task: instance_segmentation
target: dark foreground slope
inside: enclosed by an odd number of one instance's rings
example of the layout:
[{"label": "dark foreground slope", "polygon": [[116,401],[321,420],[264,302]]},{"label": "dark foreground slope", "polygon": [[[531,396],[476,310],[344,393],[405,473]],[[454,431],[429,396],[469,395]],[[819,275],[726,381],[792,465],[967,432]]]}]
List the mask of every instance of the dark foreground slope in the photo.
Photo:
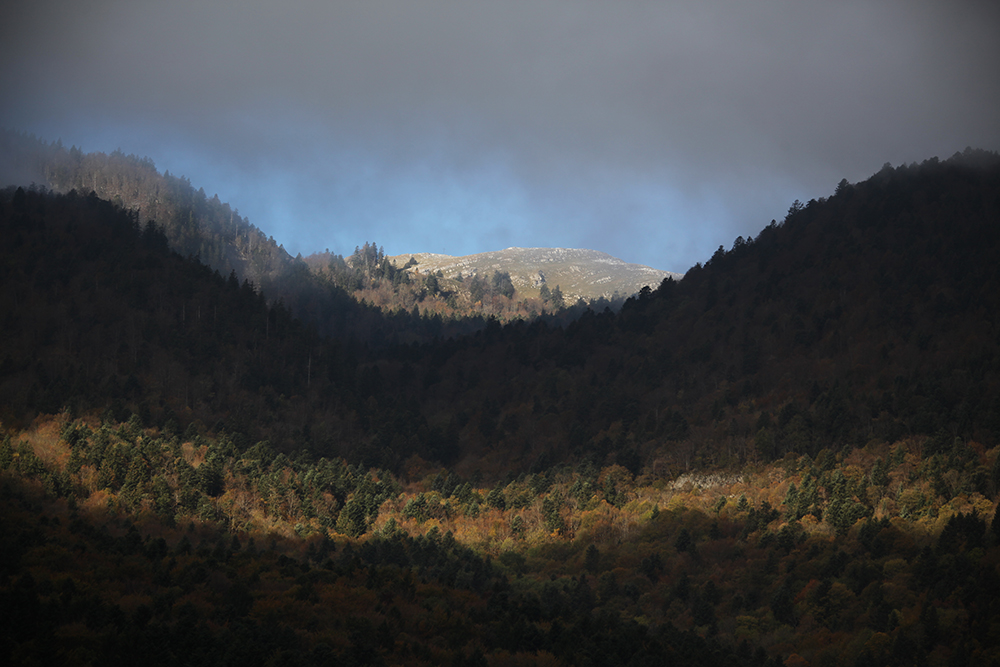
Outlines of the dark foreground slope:
[{"label": "dark foreground slope", "polygon": [[134,411],[150,423],[230,420],[267,419],[265,404],[277,405],[279,396],[298,396],[311,386],[318,390],[331,382],[328,360],[338,349],[298,323],[280,303],[269,307],[260,293],[231,274],[227,279],[198,262],[171,251],[161,230],[151,223],[140,229],[136,216],[94,196],[54,195],[19,189],[0,196],[0,226],[4,239],[0,285],[3,336],[0,345],[0,389],[4,423],[14,424],[63,409],[103,412],[126,417]]}]

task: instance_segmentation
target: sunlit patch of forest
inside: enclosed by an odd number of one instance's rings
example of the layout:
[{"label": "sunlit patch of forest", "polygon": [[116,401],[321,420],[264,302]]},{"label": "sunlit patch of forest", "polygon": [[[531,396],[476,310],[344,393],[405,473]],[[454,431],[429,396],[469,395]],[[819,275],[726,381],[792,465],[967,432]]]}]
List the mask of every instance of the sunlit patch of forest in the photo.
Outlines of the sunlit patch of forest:
[{"label": "sunlit patch of forest", "polygon": [[5,433],[0,448],[5,544],[3,552],[4,646],[15,662],[34,659],[87,663],[108,651],[137,658],[152,641],[164,651],[157,663],[227,661],[372,664],[626,664],[630,661],[708,659],[708,664],[913,664],[986,664],[999,659],[1000,523],[993,506],[1000,484],[1000,450],[972,442],[874,441],[862,448],[747,466],[738,472],[690,473],[675,478],[586,462],[515,475],[487,484],[414,459],[403,476],[334,459],[288,458],[262,441],[241,449],[228,435],[143,427],[137,416],[123,423],[62,415],[39,419],[27,430]]},{"label": "sunlit patch of forest", "polygon": [[[415,258],[398,268],[377,244],[366,242],[347,257],[328,252],[313,254],[303,260],[321,279],[353,295],[358,301],[372,305],[389,314],[408,312],[415,317],[431,318],[435,322],[438,335],[445,331],[444,322],[466,318],[492,318],[505,323],[518,320],[528,320],[557,313],[565,309],[566,305],[558,285],[551,291],[546,285],[539,298],[519,294],[513,284],[509,272],[497,270],[488,275],[473,274],[446,278],[441,271],[421,272]],[[604,298],[592,304],[579,304],[577,311],[589,306],[599,308],[622,305],[620,299],[616,304]]]}]

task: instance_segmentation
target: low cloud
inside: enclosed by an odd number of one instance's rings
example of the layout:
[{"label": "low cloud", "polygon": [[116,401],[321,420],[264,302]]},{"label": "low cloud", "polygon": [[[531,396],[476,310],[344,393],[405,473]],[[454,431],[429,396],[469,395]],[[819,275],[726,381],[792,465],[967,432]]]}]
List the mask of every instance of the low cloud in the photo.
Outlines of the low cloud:
[{"label": "low cloud", "polygon": [[967,146],[1000,149],[1000,39],[997,5],[985,2],[589,2],[585,1],[451,2],[442,1],[353,3],[43,2],[12,8],[0,32],[1,86],[1,124],[93,150],[137,152],[229,201],[293,252],[345,251],[373,239],[393,253],[425,251],[461,254],[497,249],[502,245],[588,247],[659,268],[682,271],[739,235],[754,235],[794,200],[829,195],[840,179],[863,180],[882,166],[951,155]]}]

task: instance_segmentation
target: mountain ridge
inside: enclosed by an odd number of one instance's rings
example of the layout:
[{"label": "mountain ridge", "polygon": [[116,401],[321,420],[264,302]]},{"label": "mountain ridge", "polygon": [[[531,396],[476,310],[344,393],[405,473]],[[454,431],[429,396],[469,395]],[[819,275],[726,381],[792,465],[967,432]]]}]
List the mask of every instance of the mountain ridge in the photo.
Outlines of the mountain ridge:
[{"label": "mountain ridge", "polygon": [[[140,226],[152,221],[162,230],[171,248],[185,256],[196,257],[225,276],[233,272],[239,281],[247,281],[271,302],[284,302],[297,316],[313,322],[323,333],[336,336],[370,335],[374,329],[382,329],[377,340],[426,340],[434,336],[415,324],[375,318],[376,310],[388,315],[397,311],[467,320],[445,331],[430,327],[436,334],[457,334],[480,328],[488,317],[498,317],[505,321],[552,313],[553,306],[538,299],[539,290],[517,272],[517,289],[527,291],[519,297],[472,299],[466,286],[406,285],[385,278],[391,271],[374,266],[350,266],[350,258],[329,251],[294,257],[265,232],[240,215],[238,209],[194,187],[188,179],[157,171],[154,160],[117,151],[110,154],[90,153],[5,129],[0,132],[0,178],[26,181],[12,184],[28,186],[27,180],[53,192],[86,194],[91,192],[136,214]],[[609,280],[606,289],[589,288],[581,282],[584,270],[565,283],[574,286],[566,302],[571,305],[581,298],[588,302],[603,299],[614,308],[645,284],[653,285],[659,281]]]},{"label": "mountain ridge", "polygon": [[418,264],[409,270],[421,273],[441,271],[445,278],[455,278],[460,275],[490,274],[495,271],[509,272],[514,288],[528,296],[538,296],[542,284],[552,289],[558,285],[569,303],[579,300],[590,301],[602,298],[612,300],[637,293],[644,287],[656,288],[666,277],[680,278],[682,274],[626,262],[607,253],[590,249],[509,247],[505,249],[459,256],[431,253],[402,254],[388,257],[396,265],[402,267],[413,257]]}]

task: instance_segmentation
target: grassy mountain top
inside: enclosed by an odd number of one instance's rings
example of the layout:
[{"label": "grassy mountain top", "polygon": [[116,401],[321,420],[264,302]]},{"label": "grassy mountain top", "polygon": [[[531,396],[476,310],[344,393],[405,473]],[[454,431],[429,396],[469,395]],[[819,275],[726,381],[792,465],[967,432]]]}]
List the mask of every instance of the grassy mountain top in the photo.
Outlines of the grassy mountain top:
[{"label": "grassy mountain top", "polygon": [[558,286],[569,304],[581,299],[588,302],[601,298],[612,300],[628,297],[646,287],[656,288],[668,275],[678,280],[682,275],[625,262],[601,251],[555,248],[514,248],[459,257],[428,253],[406,254],[390,257],[396,266],[405,266],[412,257],[417,263],[410,272],[433,273],[440,271],[447,278],[477,275],[490,276],[496,271],[508,272],[515,289],[523,295],[537,297],[543,284],[551,290]]}]

